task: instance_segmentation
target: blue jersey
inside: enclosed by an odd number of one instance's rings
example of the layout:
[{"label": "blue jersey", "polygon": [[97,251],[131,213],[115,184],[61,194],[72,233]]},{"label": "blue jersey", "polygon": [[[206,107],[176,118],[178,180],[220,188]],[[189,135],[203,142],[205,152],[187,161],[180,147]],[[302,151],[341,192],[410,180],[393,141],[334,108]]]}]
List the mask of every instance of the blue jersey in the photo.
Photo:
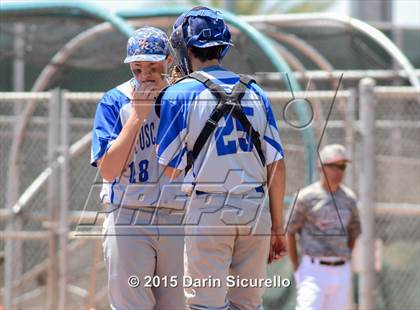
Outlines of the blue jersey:
[{"label": "blue jersey", "polygon": [[[266,167],[262,164],[257,151],[240,122],[230,115],[221,118],[216,129],[206,143],[185,178],[183,191],[190,192],[194,186],[198,190],[211,193],[245,193],[251,189],[266,184],[267,178]],[[187,152],[192,150],[195,142],[216,104],[215,98],[203,84],[193,79],[185,79],[167,89],[161,103],[161,121],[158,132],[158,153],[159,163],[182,170],[187,166]],[[254,128],[261,135],[262,149],[265,156],[267,165],[283,158],[284,154],[275,118],[269,101],[266,95],[258,85],[252,83],[248,86],[241,103],[244,112]],[[219,66],[211,66],[203,69],[202,73],[229,92],[239,80],[238,75]]]},{"label": "blue jersey", "polygon": [[[162,174],[162,167],[158,164],[156,155],[157,133],[159,123],[159,119],[153,107],[139,131],[139,136],[134,151],[133,157],[127,168],[121,175],[111,182],[104,181],[100,195],[103,202],[119,205],[134,206],[162,206],[176,208],[183,208],[175,205],[175,198],[180,192],[180,187],[169,183],[169,179]],[[131,111],[131,106],[130,99],[134,80],[131,80],[107,92],[102,98],[98,105],[95,116],[92,137],[91,164],[96,167],[96,161],[105,155],[107,150],[117,138],[128,119]]]}]

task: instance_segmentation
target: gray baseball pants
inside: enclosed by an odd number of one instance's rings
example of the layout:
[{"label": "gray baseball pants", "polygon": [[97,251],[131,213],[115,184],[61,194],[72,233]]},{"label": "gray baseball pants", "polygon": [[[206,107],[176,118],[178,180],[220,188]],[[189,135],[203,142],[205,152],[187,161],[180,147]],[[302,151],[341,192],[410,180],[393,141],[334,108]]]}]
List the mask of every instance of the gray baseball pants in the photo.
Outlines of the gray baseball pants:
[{"label": "gray baseball pants", "polygon": [[[108,274],[108,286],[111,308],[119,310],[127,309],[146,310],[152,309],[167,310],[180,310],[185,309],[185,305],[182,282],[175,287],[165,286],[162,280],[165,276],[169,277],[174,276],[182,280],[183,270],[183,246],[184,240],[182,222],[183,215],[174,210],[161,208],[157,209],[150,207],[137,209],[117,208],[110,205],[106,207],[108,212],[103,226],[103,248],[106,267]],[[157,276],[161,279],[159,287],[145,287],[146,281],[149,276]],[[140,281],[138,287],[133,287],[128,284],[129,278],[135,275]]]},{"label": "gray baseball pants", "polygon": [[226,279],[229,275],[243,279],[264,279],[266,275],[266,268],[270,245],[271,218],[268,206],[264,206],[264,194],[253,192],[247,196],[215,194],[201,194],[193,193],[186,212],[186,229],[184,253],[184,270],[185,276],[196,281],[207,279],[221,283],[208,283],[202,287],[191,286],[185,288],[186,301],[188,309],[238,309],[244,310],[253,309],[262,309],[262,303],[263,287],[228,287]]}]

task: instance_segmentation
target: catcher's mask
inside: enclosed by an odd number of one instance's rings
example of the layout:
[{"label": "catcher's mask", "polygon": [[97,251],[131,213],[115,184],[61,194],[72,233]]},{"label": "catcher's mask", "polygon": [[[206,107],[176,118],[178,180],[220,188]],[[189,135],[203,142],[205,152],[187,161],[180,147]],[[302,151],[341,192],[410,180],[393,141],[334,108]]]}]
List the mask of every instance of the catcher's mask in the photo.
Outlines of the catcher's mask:
[{"label": "catcher's mask", "polygon": [[192,72],[191,62],[188,56],[187,49],[192,46],[200,48],[206,48],[216,46],[224,46],[219,59],[223,58],[232,44],[230,31],[224,21],[220,12],[201,6],[200,7],[196,7],[178,17],[173,27],[173,31],[170,38],[170,43],[174,51],[175,59],[183,73],[186,75]]}]

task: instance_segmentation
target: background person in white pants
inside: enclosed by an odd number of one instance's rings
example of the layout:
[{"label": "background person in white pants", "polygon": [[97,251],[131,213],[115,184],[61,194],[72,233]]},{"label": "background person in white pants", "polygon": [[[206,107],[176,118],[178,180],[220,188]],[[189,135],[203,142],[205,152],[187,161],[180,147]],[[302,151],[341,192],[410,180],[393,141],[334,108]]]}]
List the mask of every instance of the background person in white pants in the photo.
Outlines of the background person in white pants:
[{"label": "background person in white pants", "polygon": [[[288,251],[295,274],[297,289],[297,296],[296,309],[325,309],[337,310],[350,308],[351,265],[350,260],[356,239],[361,232],[360,223],[356,202],[356,198],[352,190],[341,184],[348,161],[344,146],[334,143],[323,148],[320,153],[321,166],[320,171],[321,176],[320,180],[300,190],[294,204],[289,211],[289,223],[287,230]],[[298,234],[302,257],[299,265],[296,244],[296,234]]]}]

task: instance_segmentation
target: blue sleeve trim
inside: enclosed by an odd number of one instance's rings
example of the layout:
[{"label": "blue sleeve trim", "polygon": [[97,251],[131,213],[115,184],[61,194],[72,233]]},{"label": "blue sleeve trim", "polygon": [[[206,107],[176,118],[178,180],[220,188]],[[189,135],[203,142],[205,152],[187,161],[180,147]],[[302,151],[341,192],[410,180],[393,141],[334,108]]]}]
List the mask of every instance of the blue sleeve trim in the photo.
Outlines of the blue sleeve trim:
[{"label": "blue sleeve trim", "polygon": [[283,158],[284,156],[284,151],[281,145],[281,144],[267,136],[264,136],[264,140],[268,143],[280,153]]},{"label": "blue sleeve trim", "polygon": [[161,108],[161,120],[159,126],[157,137],[157,144],[159,145],[158,156],[162,155],[162,154],[174,140],[178,137],[182,130],[186,128],[186,120],[184,114],[183,108],[181,104],[174,104],[168,101],[163,98]]},{"label": "blue sleeve trim", "polygon": [[91,165],[96,167],[96,161],[103,156],[109,147],[109,142],[116,139],[122,129],[122,125],[119,113],[122,105],[127,103],[129,99],[115,88],[105,94],[100,101],[96,110],[92,133],[91,161]]},{"label": "blue sleeve trim", "polygon": [[118,180],[114,180],[111,186],[111,192],[110,203],[112,204],[114,203],[115,195],[114,186],[116,185],[117,181]]},{"label": "blue sleeve trim", "polygon": [[251,89],[260,97],[264,105],[266,111],[267,119],[268,123],[275,128],[278,129],[276,120],[269,100],[265,93],[257,84],[253,83],[251,85]]},{"label": "blue sleeve trim", "polygon": [[110,142],[115,141],[113,140],[103,140],[99,139],[99,143],[101,144],[100,151],[97,155],[93,154],[92,153],[91,164],[93,167],[97,167],[97,165],[96,161],[102,157],[103,157],[106,152],[108,151],[112,144]]},{"label": "blue sleeve trim", "polygon": [[183,130],[187,127],[188,113],[188,106],[196,97],[200,93],[199,89],[204,89],[204,86],[198,82],[194,81],[192,82],[182,82],[179,84],[175,84],[167,89],[161,101],[161,120],[159,126],[157,137],[157,142],[159,146],[158,151],[158,157],[173,157],[169,154],[162,156],[171,144],[177,139],[178,139]]},{"label": "blue sleeve trim", "polygon": [[185,147],[168,163],[168,167],[169,166],[173,168],[178,168],[180,164],[181,163],[183,158],[187,151],[187,148]]}]

